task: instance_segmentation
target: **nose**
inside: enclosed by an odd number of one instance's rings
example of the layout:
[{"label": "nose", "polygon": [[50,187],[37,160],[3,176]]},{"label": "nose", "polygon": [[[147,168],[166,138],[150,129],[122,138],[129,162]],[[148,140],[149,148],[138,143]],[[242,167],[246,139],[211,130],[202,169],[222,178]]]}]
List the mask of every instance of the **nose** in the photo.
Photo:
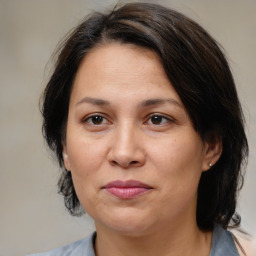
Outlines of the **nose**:
[{"label": "nose", "polygon": [[141,137],[137,128],[131,125],[125,124],[121,127],[117,128],[113,135],[110,149],[107,158],[110,164],[115,166],[119,166],[123,168],[138,167],[143,166],[145,163],[146,157],[145,153],[143,149],[143,144],[140,137]]}]

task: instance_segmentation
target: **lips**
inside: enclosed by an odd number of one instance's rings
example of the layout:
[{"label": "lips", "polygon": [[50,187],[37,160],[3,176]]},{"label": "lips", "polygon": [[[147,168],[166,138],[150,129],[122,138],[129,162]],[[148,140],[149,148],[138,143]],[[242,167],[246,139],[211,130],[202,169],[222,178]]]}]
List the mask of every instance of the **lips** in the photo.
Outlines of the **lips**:
[{"label": "lips", "polygon": [[109,183],[105,186],[102,188],[104,189],[109,193],[118,198],[123,199],[131,199],[139,196],[143,194],[152,190],[152,187],[138,181],[132,180],[125,181],[117,180]]}]

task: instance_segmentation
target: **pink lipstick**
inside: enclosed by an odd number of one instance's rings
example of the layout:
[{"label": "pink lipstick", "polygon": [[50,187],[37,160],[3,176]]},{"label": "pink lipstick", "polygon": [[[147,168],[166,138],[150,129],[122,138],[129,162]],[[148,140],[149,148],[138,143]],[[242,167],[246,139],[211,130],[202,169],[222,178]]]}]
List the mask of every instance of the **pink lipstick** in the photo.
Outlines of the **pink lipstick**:
[{"label": "pink lipstick", "polygon": [[121,199],[131,199],[139,196],[151,190],[153,188],[151,187],[138,181],[133,180],[123,181],[117,180],[109,183],[105,186],[103,188],[108,192],[114,196]]}]

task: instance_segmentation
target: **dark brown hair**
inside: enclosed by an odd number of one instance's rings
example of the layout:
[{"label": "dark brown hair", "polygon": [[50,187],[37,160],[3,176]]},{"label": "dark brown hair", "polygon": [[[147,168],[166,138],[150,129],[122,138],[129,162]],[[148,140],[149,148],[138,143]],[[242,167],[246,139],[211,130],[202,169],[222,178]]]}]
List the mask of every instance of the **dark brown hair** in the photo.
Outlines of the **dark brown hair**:
[{"label": "dark brown hair", "polygon": [[225,56],[216,42],[203,28],[193,21],[180,13],[156,4],[140,3],[130,3],[106,13],[94,13],[73,30],[59,48],[58,57],[54,71],[48,83],[44,93],[42,111],[44,120],[43,127],[44,136],[50,148],[56,153],[59,163],[63,170],[59,183],[59,190],[64,196],[66,206],[72,215],[79,215],[83,213],[82,209],[74,189],[71,173],[64,169],[62,151],[62,143],[65,138],[65,130],[69,105],[69,99],[73,81],[79,66],[82,60],[90,50],[98,45],[114,42],[127,43],[149,48],[158,54],[168,77],[177,92],[189,114],[195,129],[201,136],[203,140],[209,141],[222,140],[223,150],[219,161],[208,171],[203,173],[201,177],[198,190],[197,221],[199,228],[206,230],[212,230],[216,222],[226,229],[232,218],[234,226],[239,226],[241,217],[235,213],[237,198],[237,192],[243,183],[242,164],[248,153],[248,147],[243,125],[244,121],[233,78]]}]

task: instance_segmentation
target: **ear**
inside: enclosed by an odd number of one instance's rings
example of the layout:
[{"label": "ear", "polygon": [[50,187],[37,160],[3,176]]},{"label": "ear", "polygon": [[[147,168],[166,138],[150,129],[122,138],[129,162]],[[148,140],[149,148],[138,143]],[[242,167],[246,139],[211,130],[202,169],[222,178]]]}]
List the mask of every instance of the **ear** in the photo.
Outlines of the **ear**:
[{"label": "ear", "polygon": [[68,154],[67,149],[66,143],[62,143],[63,147],[63,153],[62,151],[64,163],[66,170],[70,170],[70,163]]},{"label": "ear", "polygon": [[221,155],[222,151],[222,140],[220,139],[216,139],[215,141],[205,142],[204,147],[204,159],[203,166],[202,170],[205,171],[209,170],[212,167],[210,166],[214,166],[219,159]]}]

